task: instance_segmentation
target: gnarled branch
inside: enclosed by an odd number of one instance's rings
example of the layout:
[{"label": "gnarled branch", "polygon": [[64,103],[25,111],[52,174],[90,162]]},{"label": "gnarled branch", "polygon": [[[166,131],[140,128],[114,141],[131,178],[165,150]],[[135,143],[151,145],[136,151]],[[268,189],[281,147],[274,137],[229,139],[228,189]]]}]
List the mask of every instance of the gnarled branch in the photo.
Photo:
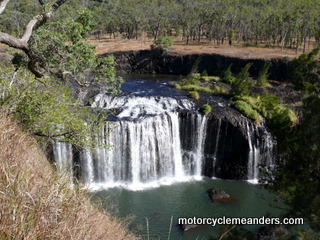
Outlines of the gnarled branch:
[{"label": "gnarled branch", "polygon": [[[42,77],[43,75],[37,68],[37,64],[38,60],[37,56],[33,53],[28,44],[28,43],[33,32],[35,26],[38,22],[42,22],[50,18],[55,11],[64,3],[68,0],[57,0],[51,7],[51,11],[37,15],[31,20],[29,22],[26,27],[25,31],[21,39],[19,39],[6,33],[0,32],[0,43],[6,44],[7,46],[15,48],[21,50],[26,53],[29,59],[28,67],[31,72],[37,77]],[[11,0],[0,0],[0,14],[3,12],[7,4]],[[43,5],[44,4],[42,0],[39,0],[39,4]]]}]

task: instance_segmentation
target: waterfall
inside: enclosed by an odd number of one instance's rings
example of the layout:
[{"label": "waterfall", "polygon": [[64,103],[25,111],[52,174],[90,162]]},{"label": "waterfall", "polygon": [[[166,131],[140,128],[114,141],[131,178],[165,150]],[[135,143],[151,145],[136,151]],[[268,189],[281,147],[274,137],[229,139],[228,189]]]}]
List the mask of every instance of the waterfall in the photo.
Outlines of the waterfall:
[{"label": "waterfall", "polygon": [[[97,95],[92,107],[102,108],[111,113],[118,112],[111,116],[96,138],[97,144],[94,151],[84,149],[80,151],[81,177],[84,183],[88,185],[96,184],[106,187],[118,185],[128,185],[137,186],[156,182],[177,181],[204,176],[218,176],[224,178],[248,179],[255,180],[259,177],[258,164],[265,164],[272,165],[274,161],[273,156],[273,143],[272,138],[265,128],[258,128],[249,120],[243,117],[232,109],[217,103],[218,115],[212,114],[208,116],[199,113],[198,108],[193,101],[185,98],[156,97],[158,96],[140,97],[125,96],[115,97]],[[62,143],[54,143],[56,165],[72,166],[72,146]],[[239,125],[234,119],[235,115],[242,121]],[[232,172],[226,175],[226,171]]]},{"label": "waterfall", "polygon": [[53,145],[53,153],[57,168],[58,172],[63,173],[61,174],[66,174],[71,178],[71,182],[72,182],[73,170],[73,162],[72,149],[72,145],[67,143],[59,142],[54,142]]}]

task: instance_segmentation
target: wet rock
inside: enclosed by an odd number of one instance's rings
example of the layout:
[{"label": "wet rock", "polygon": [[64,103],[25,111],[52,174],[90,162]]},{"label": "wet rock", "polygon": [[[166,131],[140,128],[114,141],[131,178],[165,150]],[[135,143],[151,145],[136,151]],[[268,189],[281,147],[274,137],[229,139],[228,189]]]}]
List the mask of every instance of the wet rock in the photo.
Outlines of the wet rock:
[{"label": "wet rock", "polygon": [[213,202],[228,202],[233,200],[233,198],[227,193],[223,190],[219,189],[215,187],[213,187],[209,189],[208,188],[207,192],[210,198]]},{"label": "wet rock", "polygon": [[199,225],[193,224],[180,224],[180,228],[181,227],[183,231],[187,231],[191,229],[195,228]]}]

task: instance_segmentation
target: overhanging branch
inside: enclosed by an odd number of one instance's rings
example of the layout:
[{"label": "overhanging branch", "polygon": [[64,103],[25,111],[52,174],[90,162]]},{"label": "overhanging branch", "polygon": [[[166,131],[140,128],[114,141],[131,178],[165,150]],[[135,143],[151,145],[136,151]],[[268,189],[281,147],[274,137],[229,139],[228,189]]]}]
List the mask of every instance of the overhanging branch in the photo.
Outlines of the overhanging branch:
[{"label": "overhanging branch", "polygon": [[[30,48],[28,44],[29,40],[32,35],[34,28],[37,23],[45,21],[47,19],[49,19],[58,8],[68,0],[58,0],[51,6],[51,10],[48,12],[40,14],[36,16],[31,20],[29,22],[26,27],[25,31],[21,39],[19,39],[6,33],[0,32],[0,42],[8,46],[21,50],[27,54],[29,61],[28,66],[29,70],[37,77],[41,77],[44,75],[37,68],[37,63],[39,59],[33,52]],[[11,0],[0,0],[0,14],[5,10],[7,3]],[[38,0],[40,5],[44,5],[44,2],[42,0]]]}]

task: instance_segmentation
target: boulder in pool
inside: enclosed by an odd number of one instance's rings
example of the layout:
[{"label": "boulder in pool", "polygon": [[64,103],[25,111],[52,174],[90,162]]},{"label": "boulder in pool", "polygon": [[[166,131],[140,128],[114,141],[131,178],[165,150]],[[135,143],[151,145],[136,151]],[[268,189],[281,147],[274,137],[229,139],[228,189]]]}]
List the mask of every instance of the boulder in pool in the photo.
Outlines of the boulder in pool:
[{"label": "boulder in pool", "polygon": [[227,193],[225,191],[215,187],[213,187],[209,189],[208,188],[207,192],[210,199],[214,202],[229,202],[234,200],[233,197],[232,197]]},{"label": "boulder in pool", "polygon": [[197,227],[199,225],[193,224],[180,224],[180,226],[184,232]]}]

